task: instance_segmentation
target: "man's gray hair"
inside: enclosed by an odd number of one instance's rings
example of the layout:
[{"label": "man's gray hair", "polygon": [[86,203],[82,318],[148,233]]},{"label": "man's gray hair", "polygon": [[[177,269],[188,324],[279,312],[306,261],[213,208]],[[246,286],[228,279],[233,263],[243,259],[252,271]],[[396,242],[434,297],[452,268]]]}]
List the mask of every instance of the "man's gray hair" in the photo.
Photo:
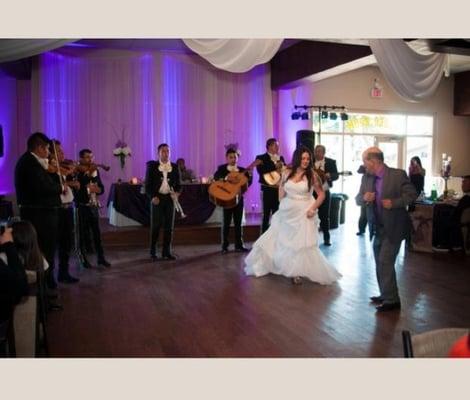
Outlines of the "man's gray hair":
[{"label": "man's gray hair", "polygon": [[375,159],[380,161],[383,162],[384,162],[384,156],[383,152],[379,152],[375,151],[376,152],[368,152],[366,156],[366,159],[369,160]]}]

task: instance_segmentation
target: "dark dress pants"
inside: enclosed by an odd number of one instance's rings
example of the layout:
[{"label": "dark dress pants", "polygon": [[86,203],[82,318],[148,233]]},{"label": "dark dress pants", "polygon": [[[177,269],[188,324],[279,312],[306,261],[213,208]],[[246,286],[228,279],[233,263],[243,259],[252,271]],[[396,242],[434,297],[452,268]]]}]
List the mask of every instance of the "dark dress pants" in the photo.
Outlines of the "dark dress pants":
[{"label": "dark dress pants", "polygon": [[97,254],[97,258],[98,262],[104,260],[104,251],[102,245],[101,238],[101,234],[99,224],[99,211],[97,207],[92,207],[85,205],[79,205],[79,210],[80,238],[80,246],[82,254],[86,254],[85,242],[91,241],[90,234],[91,233],[95,249]]},{"label": "dark dress pants", "polygon": [[321,205],[318,210],[318,214],[320,221],[320,227],[323,233],[324,242],[330,242],[330,231],[329,233],[330,223],[329,218],[331,198],[329,189],[325,193],[325,200]]},{"label": "dark dress pants", "polygon": [[73,207],[69,207],[67,208],[61,208],[59,211],[59,235],[58,240],[59,268],[59,276],[67,277],[69,274],[69,263],[70,255],[73,243],[74,222],[73,219]]},{"label": "dark dress pants", "polygon": [[263,215],[261,229],[261,233],[263,233],[269,228],[270,222],[270,217],[278,210],[279,206],[279,193],[278,188],[274,188],[262,186],[262,195],[263,211]]},{"label": "dark dress pants", "polygon": [[243,247],[242,231],[242,225],[241,227],[243,213],[244,203],[243,197],[241,197],[237,205],[233,208],[223,210],[222,238],[222,248],[227,251],[229,244],[229,240],[228,240],[230,225],[233,217],[234,224],[235,236],[235,248],[239,249]]},{"label": "dark dress pants", "polygon": [[157,205],[151,204],[151,229],[150,252],[151,256],[156,256],[157,250],[157,244],[160,231],[163,227],[163,233],[162,256],[164,257],[171,254],[171,246],[174,227],[175,213],[174,203],[170,195],[157,194],[161,202]]}]

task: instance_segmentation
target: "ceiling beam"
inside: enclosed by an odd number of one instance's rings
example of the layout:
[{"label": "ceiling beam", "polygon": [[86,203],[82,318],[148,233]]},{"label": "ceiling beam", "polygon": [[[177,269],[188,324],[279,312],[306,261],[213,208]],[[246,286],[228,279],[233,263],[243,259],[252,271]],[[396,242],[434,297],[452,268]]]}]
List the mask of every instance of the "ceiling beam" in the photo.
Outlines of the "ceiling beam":
[{"label": "ceiling beam", "polygon": [[304,40],[285,49],[274,56],[270,63],[271,67],[271,89],[278,89],[285,88],[298,85],[307,78],[322,73],[326,76],[330,75],[326,72],[334,68],[338,71],[338,66],[344,65],[369,56],[372,54],[370,47],[368,46],[346,44]]}]

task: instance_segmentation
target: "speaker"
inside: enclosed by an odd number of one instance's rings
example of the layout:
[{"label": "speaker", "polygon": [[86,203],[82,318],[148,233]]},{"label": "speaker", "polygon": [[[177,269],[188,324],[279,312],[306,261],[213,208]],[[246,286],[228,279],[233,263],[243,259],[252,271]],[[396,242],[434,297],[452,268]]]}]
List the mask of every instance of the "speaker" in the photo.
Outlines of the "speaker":
[{"label": "speaker", "polygon": [[307,147],[312,153],[313,155],[315,144],[315,132],[311,130],[298,130],[296,134],[296,147],[303,146]]},{"label": "speaker", "polygon": [[4,155],[4,146],[3,133],[3,129],[1,124],[0,126],[0,157],[3,157]]}]

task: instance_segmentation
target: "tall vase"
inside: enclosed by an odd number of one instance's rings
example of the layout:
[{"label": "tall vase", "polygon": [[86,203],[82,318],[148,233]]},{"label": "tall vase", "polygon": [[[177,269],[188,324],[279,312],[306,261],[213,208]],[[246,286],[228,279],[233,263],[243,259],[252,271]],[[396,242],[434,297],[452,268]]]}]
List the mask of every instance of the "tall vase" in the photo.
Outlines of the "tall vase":
[{"label": "tall vase", "polygon": [[449,179],[448,177],[444,177],[445,185],[443,194],[443,198],[446,199],[447,199],[448,195],[448,179]]}]

